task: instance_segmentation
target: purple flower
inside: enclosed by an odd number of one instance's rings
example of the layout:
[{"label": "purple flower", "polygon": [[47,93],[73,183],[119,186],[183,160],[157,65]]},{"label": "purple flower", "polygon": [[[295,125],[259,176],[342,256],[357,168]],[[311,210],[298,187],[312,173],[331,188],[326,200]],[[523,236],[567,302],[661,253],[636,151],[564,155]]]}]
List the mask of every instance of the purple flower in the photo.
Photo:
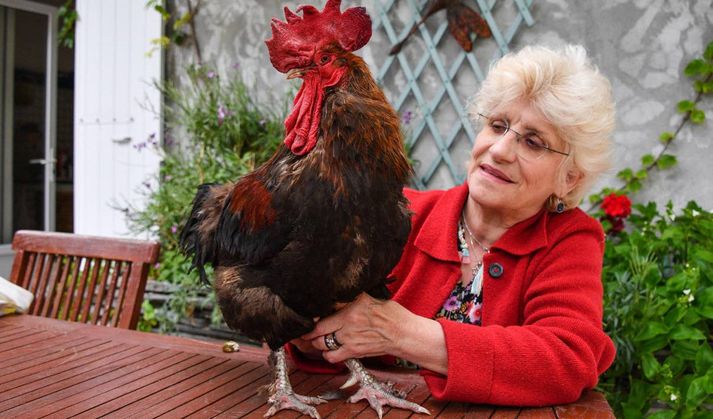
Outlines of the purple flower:
[{"label": "purple flower", "polygon": [[142,142],[140,143],[134,144],[133,146],[136,150],[140,151],[148,146],[146,142]]},{"label": "purple flower", "polygon": [[226,118],[234,114],[232,113],[234,112],[230,111],[226,106],[220,105],[217,110],[217,117],[218,125],[222,125],[225,119]]},{"label": "purple flower", "polygon": [[404,125],[408,125],[413,120],[414,116],[413,112],[411,111],[407,111],[405,112],[404,112],[401,118]]},{"label": "purple flower", "polygon": [[174,234],[176,233],[178,229],[177,225],[172,225],[171,228],[171,233]]},{"label": "purple flower", "polygon": [[206,74],[206,76],[210,79],[214,79],[212,78],[216,77],[216,72],[212,71],[208,71]]},{"label": "purple flower", "polygon": [[456,296],[451,296],[445,303],[443,307],[446,311],[453,311],[459,308],[460,305]]},{"label": "purple flower", "polygon": [[156,262],[158,263],[155,263],[154,268],[155,269],[159,269],[160,267],[160,263]]}]

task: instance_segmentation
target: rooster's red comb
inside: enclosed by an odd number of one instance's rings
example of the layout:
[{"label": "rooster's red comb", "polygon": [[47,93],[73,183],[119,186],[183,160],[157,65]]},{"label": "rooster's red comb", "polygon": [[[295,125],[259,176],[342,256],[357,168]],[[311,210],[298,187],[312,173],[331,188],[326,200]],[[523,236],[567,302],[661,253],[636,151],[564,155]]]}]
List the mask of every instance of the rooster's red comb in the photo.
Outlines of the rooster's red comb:
[{"label": "rooster's red comb", "polygon": [[286,23],[276,18],[272,18],[272,37],[266,41],[272,63],[278,71],[287,72],[295,60],[284,59],[305,50],[313,50],[316,46],[336,42],[346,51],[356,51],[367,43],[371,36],[371,20],[364,7],[351,7],[341,13],[341,0],[328,0],[322,12],[310,5],[303,5],[296,8],[297,13],[302,12],[301,17],[287,7],[284,8]]}]

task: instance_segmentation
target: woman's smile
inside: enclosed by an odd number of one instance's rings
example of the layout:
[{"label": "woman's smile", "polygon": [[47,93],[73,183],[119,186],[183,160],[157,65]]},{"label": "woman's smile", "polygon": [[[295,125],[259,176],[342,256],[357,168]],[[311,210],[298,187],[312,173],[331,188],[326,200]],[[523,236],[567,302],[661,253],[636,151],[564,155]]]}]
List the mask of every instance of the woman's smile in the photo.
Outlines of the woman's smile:
[{"label": "woman's smile", "polygon": [[510,184],[515,182],[506,175],[501,171],[487,164],[484,163],[480,165],[480,172],[486,179],[490,179],[498,183]]}]

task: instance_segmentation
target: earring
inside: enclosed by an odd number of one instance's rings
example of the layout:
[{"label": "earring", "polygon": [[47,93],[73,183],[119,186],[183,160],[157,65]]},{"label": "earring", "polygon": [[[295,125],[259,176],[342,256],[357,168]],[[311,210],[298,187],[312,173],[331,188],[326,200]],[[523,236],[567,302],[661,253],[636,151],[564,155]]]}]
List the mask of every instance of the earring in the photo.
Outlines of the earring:
[{"label": "earring", "polygon": [[565,208],[565,205],[563,201],[559,198],[557,198],[556,211],[557,213],[561,213],[564,212]]}]

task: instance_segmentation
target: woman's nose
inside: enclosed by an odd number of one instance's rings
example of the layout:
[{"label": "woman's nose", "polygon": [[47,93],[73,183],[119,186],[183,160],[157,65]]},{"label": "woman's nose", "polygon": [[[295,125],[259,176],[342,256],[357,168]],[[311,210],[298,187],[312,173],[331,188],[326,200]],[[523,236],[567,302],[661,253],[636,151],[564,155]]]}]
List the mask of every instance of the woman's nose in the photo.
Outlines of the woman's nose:
[{"label": "woman's nose", "polygon": [[497,159],[504,161],[513,161],[516,157],[516,149],[518,141],[517,136],[518,134],[511,130],[509,130],[494,141],[490,148],[491,155]]}]

